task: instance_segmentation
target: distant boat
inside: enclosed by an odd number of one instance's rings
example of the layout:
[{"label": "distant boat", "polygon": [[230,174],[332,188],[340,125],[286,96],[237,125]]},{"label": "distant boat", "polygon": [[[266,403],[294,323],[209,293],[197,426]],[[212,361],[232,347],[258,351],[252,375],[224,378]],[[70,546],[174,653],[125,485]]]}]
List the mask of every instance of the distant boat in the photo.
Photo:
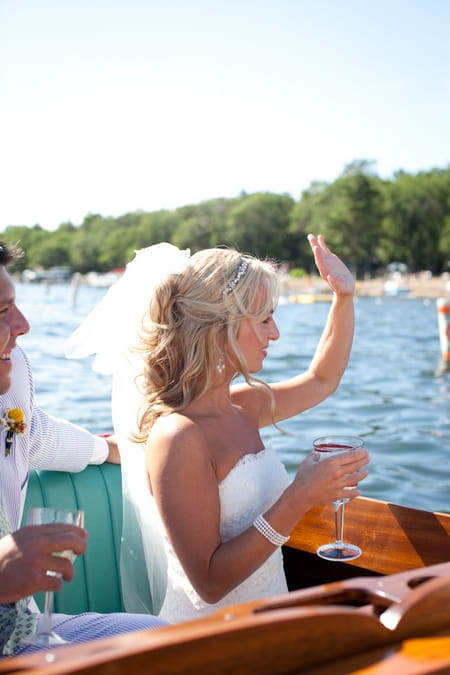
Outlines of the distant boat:
[{"label": "distant boat", "polygon": [[408,294],[410,291],[408,281],[408,268],[406,264],[397,262],[392,262],[386,266],[386,279],[384,283],[384,294],[388,296],[396,296]]},{"label": "distant boat", "polygon": [[289,296],[289,301],[294,303],[309,304],[320,302],[331,302],[333,297],[333,293],[327,293],[313,292],[310,293],[293,294]]},{"label": "distant boat", "polygon": [[106,273],[90,272],[83,276],[83,283],[89,286],[101,288],[108,288],[114,284],[122,275],[124,270],[122,269],[117,269]]},{"label": "distant boat", "polygon": [[44,270],[35,270],[27,269],[22,272],[22,280],[27,283],[67,283],[72,278],[72,271],[69,267],[61,266],[57,266]]},{"label": "distant boat", "polygon": [[384,284],[384,294],[388,296],[395,296],[407,294],[411,291],[401,280],[391,279],[387,279]]}]

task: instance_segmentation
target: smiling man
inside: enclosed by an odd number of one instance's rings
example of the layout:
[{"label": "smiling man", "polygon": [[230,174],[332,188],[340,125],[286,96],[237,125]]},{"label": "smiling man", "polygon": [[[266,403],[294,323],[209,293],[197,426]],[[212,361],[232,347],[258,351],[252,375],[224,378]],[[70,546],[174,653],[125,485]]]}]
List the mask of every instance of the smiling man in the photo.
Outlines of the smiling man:
[{"label": "smiling man", "polygon": [[[34,390],[30,364],[24,352],[16,343],[18,337],[28,332],[30,328],[27,320],[16,305],[14,284],[6,268],[20,257],[21,250],[0,241],[0,524],[0,654],[4,656],[36,650],[35,646],[23,646],[23,639],[32,634],[39,625],[40,616],[31,595],[41,590],[58,590],[61,586],[61,579],[47,574],[49,570],[60,574],[64,580],[70,581],[74,573],[72,562],[53,553],[70,548],[78,555],[85,551],[87,543],[87,532],[76,526],[57,523],[20,527],[30,468],[79,471],[91,463],[98,464],[104,461],[119,461],[115,441],[106,441],[67,421],[54,418],[34,405]],[[164,621],[149,615],[86,613],[78,616],[54,615],[53,626],[61,636],[73,642],[81,642],[131,631],[166,625]]]}]

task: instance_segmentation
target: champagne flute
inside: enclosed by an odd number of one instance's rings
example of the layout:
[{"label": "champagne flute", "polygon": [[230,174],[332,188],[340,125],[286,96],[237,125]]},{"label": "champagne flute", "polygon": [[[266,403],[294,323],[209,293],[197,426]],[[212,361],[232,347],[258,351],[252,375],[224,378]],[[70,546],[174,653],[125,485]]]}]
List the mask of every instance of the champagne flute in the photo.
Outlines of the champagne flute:
[{"label": "champagne flute", "polygon": [[[62,509],[58,509],[46,507],[30,508],[27,514],[27,525],[33,525],[55,523],[67,523],[76,525],[82,527],[84,526],[84,511],[78,510]],[[52,629],[52,620],[54,597],[54,591],[46,591],[45,596],[44,611],[40,619],[38,630],[35,634],[26,640],[27,643],[35,644],[48,647],[58,645],[66,644],[68,641],[55,633]],[[77,555],[71,550],[65,550],[53,554],[65,557],[73,563]],[[61,576],[57,573],[49,570],[46,574],[54,576]]]},{"label": "champagne flute", "polygon": [[[344,505],[349,500],[344,498],[333,502],[335,527],[335,542],[322,545],[316,550],[319,557],[329,560],[336,561],[348,561],[358,558],[362,552],[358,546],[344,542],[343,538],[344,534]],[[318,438],[313,442],[313,450],[318,461],[333,456],[343,452],[363,447],[364,443],[362,438],[342,435],[331,435]]]}]

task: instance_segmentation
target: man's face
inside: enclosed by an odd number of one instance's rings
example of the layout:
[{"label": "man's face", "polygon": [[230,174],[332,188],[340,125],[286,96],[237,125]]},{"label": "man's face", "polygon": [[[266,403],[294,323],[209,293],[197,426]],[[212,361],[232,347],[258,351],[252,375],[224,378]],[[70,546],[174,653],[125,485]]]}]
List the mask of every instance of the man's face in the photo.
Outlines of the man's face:
[{"label": "man's face", "polygon": [[4,266],[0,265],[0,394],[5,393],[11,387],[11,352],[16,345],[16,338],[20,335],[29,332],[29,325],[27,321],[15,304],[15,291],[14,286],[10,277]]}]

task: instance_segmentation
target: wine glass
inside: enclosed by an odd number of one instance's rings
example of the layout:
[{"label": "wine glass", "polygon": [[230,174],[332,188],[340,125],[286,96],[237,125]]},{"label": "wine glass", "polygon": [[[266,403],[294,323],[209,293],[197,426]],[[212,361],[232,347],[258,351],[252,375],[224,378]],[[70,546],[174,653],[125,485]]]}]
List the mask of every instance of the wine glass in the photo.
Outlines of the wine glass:
[{"label": "wine glass", "polygon": [[[78,510],[62,509],[58,509],[46,507],[36,507],[28,509],[27,518],[27,525],[33,525],[55,523],[67,523],[76,525],[82,527],[84,526],[84,511]],[[42,646],[52,646],[66,644],[68,641],[55,633],[52,629],[52,620],[54,596],[54,591],[46,591],[45,596],[44,611],[39,623],[39,627],[37,632],[26,640],[27,643],[36,644]],[[65,550],[53,554],[65,557],[73,563],[76,557],[75,553],[71,550]],[[61,576],[57,573],[49,570],[46,574],[54,576]]]},{"label": "wine glass", "polygon": [[[362,552],[358,546],[344,542],[343,538],[344,532],[344,505],[349,500],[344,498],[334,501],[335,541],[332,543],[322,545],[317,550],[317,554],[322,558],[334,561],[348,561],[358,558]],[[313,450],[318,460],[324,459],[328,457],[335,456],[339,453],[363,447],[364,443],[362,438],[342,435],[331,435],[315,439],[313,443]]]}]

